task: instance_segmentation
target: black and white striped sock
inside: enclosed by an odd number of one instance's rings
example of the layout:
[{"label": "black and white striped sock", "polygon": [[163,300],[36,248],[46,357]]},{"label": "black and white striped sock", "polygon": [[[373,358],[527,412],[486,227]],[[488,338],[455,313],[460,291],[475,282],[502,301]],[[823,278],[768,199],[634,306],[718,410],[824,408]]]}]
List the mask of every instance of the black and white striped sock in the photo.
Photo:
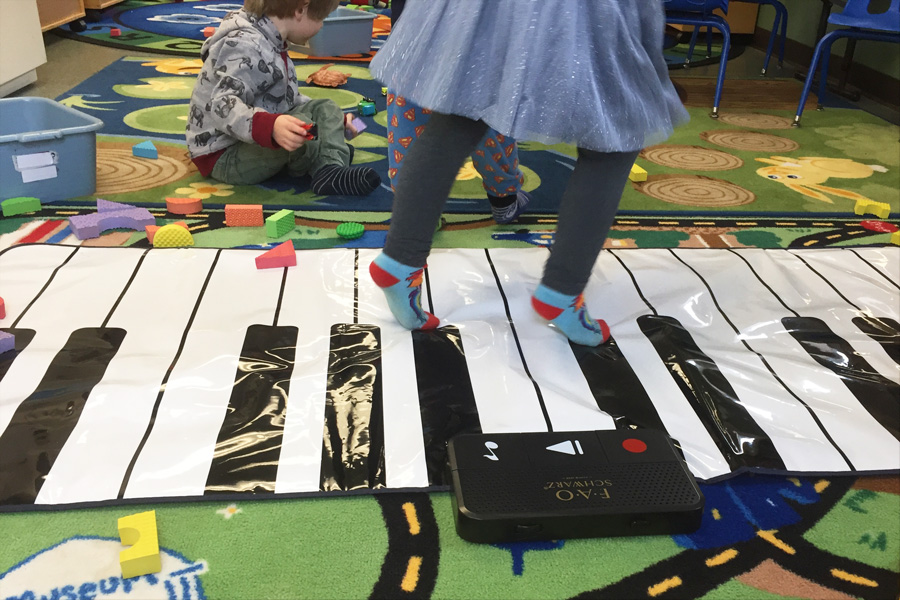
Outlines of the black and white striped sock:
[{"label": "black and white striped sock", "polygon": [[371,194],[381,183],[381,178],[375,170],[369,167],[347,167],[336,165],[326,165],[318,170],[312,177],[312,189],[314,193],[321,195],[348,195],[361,196]]}]

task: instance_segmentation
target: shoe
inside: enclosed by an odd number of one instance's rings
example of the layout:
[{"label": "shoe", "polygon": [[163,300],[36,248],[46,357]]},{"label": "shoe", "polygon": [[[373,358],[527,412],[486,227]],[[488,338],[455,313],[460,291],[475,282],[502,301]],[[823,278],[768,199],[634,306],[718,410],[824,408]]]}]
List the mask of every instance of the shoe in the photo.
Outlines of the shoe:
[{"label": "shoe", "polygon": [[526,192],[519,190],[517,193],[516,200],[508,206],[503,208],[492,208],[492,214],[493,218],[497,224],[502,225],[509,224],[515,221],[523,212],[531,200],[531,196]]}]

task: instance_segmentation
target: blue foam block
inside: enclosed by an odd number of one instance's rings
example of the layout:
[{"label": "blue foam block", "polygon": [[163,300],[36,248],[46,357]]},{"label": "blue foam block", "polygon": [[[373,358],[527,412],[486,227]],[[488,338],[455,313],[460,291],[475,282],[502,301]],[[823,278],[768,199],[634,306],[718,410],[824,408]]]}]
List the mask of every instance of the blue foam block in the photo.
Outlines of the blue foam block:
[{"label": "blue foam block", "polygon": [[148,140],[140,143],[133,146],[133,155],[135,156],[152,159],[158,159],[158,153],[156,148],[152,142]]}]

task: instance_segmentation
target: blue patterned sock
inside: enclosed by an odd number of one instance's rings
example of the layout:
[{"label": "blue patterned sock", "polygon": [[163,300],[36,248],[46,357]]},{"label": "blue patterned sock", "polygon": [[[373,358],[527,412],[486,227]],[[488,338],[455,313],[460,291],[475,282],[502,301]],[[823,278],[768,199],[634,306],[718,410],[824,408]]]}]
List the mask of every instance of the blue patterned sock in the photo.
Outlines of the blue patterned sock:
[{"label": "blue patterned sock", "polygon": [[597,346],[607,341],[610,335],[608,326],[603,320],[596,321],[590,317],[585,308],[582,294],[574,296],[559,293],[541,284],[535,292],[532,298],[532,306],[538,314],[552,323],[570,340],[575,343],[588,346]]},{"label": "blue patterned sock", "polygon": [[381,252],[369,266],[370,274],[375,283],[384,291],[390,310],[400,324],[409,329],[433,329],[437,327],[440,320],[432,314],[423,310],[421,304],[421,286],[424,276],[424,267],[412,267],[402,264]]}]

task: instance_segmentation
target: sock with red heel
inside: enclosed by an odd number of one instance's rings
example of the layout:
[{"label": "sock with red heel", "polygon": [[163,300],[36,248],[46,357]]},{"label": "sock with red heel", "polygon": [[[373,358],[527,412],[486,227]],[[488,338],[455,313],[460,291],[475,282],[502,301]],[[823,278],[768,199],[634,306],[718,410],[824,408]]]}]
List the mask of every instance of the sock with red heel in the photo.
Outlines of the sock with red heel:
[{"label": "sock with red heel", "polygon": [[423,279],[424,267],[412,267],[402,264],[381,252],[370,265],[369,270],[373,281],[384,291],[390,310],[400,324],[409,329],[433,329],[437,327],[440,320],[432,314],[423,310],[421,304],[421,286]]},{"label": "sock with red heel", "polygon": [[532,306],[539,315],[553,324],[570,340],[575,343],[588,346],[597,346],[607,341],[610,335],[608,326],[603,320],[596,321],[587,313],[582,294],[572,296],[557,292],[541,284],[535,292],[532,298]]}]

